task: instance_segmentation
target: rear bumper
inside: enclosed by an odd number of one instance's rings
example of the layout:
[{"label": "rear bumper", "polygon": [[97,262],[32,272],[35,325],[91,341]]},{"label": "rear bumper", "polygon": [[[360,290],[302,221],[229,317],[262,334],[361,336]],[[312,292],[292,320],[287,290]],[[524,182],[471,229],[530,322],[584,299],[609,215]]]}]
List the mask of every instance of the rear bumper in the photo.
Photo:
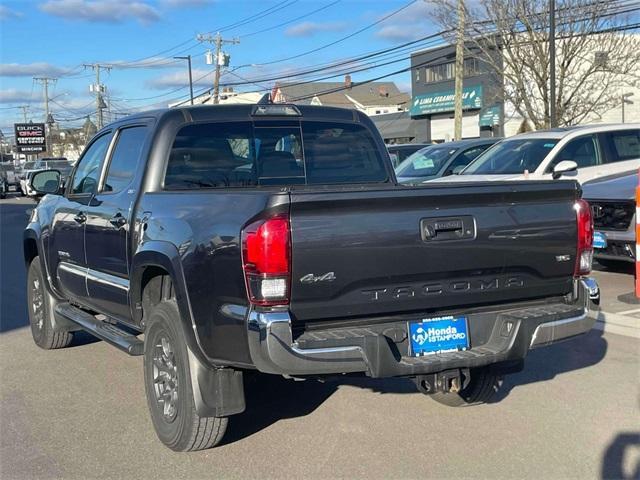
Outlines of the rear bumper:
[{"label": "rear bumper", "polygon": [[291,319],[287,311],[270,312],[250,311],[247,321],[249,350],[253,364],[261,372],[294,376],[323,375],[363,372],[372,377],[409,376],[433,373],[456,368],[470,368],[524,359],[529,349],[549,345],[588,332],[595,323],[598,311],[599,291],[596,283],[591,279],[583,279],[575,283],[574,303],[549,303],[494,312],[488,312],[468,315],[471,346],[470,350],[415,357],[408,356],[405,319],[384,325],[313,331],[294,340],[291,327]]}]

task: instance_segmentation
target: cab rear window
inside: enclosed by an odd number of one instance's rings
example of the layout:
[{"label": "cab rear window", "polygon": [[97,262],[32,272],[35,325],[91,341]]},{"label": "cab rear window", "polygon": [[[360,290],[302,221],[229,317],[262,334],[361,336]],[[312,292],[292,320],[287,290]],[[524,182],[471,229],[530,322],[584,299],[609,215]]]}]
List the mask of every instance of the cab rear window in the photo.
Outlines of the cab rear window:
[{"label": "cab rear window", "polygon": [[185,126],[178,132],[172,147],[165,175],[164,188],[170,190],[209,188],[252,187],[264,185],[295,185],[387,182],[388,178],[384,163],[374,139],[369,130],[360,125],[346,123],[301,121],[278,124],[271,122],[249,122],[196,124]]}]

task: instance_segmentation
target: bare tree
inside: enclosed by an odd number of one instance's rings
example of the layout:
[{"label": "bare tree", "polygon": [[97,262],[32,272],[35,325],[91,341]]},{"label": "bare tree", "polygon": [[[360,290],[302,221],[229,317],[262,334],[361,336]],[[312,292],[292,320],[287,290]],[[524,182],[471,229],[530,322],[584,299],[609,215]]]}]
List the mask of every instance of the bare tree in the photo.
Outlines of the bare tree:
[{"label": "bare tree", "polygon": [[[628,19],[624,14],[625,6],[618,0],[556,0],[556,112],[559,125],[573,125],[599,115],[620,104],[622,88],[640,86],[640,40],[637,35],[627,35]],[[465,45],[466,55],[477,57],[504,81],[504,101],[537,129],[548,128],[550,124],[550,61],[548,35],[549,25],[549,0],[480,0],[466,5],[467,19]],[[455,0],[430,0],[436,7],[436,17],[443,30],[455,31],[456,18]]]}]

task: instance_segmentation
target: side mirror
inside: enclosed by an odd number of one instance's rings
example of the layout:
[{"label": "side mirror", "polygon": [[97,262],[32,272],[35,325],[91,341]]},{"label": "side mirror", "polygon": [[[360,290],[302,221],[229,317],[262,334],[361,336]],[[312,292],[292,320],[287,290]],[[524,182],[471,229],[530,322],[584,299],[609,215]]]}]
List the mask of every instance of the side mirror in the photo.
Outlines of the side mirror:
[{"label": "side mirror", "polygon": [[38,194],[42,195],[49,194],[56,194],[60,192],[61,176],[59,170],[45,170],[34,173],[31,178],[30,183],[31,188]]},{"label": "side mirror", "polygon": [[553,179],[558,179],[564,174],[571,172],[576,172],[578,167],[576,162],[569,160],[563,160],[558,163],[553,169],[552,176]]}]

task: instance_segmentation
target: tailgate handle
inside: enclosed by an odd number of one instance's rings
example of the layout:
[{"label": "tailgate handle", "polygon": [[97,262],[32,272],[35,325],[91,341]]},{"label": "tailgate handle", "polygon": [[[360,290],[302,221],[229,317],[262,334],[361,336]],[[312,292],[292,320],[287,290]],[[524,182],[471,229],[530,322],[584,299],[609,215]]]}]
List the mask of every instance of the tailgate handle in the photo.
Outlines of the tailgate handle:
[{"label": "tailgate handle", "polygon": [[430,241],[453,240],[473,238],[475,235],[475,224],[471,216],[456,218],[434,218],[421,220],[421,236],[424,241]]}]

